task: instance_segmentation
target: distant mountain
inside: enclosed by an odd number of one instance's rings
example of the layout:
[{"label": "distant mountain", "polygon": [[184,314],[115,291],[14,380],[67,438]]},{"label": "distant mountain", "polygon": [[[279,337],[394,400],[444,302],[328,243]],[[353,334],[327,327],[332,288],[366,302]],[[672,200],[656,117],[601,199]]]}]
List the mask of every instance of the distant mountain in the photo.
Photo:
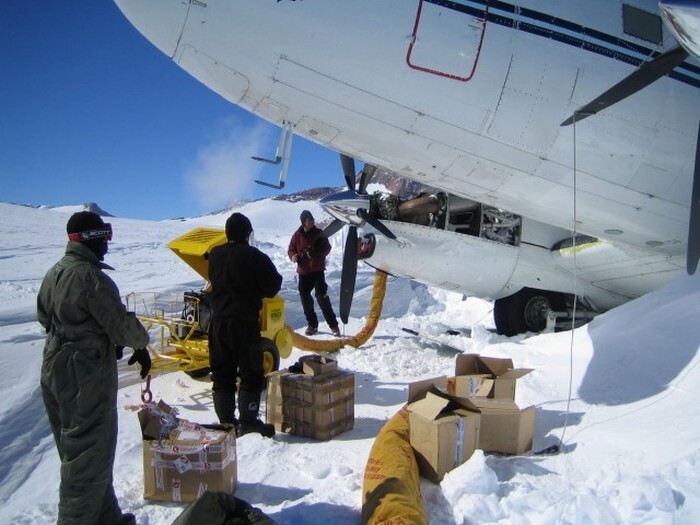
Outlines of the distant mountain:
[{"label": "distant mountain", "polygon": [[[369,184],[384,186],[385,191],[403,198],[414,196],[423,191],[435,191],[430,188],[419,183],[398,175],[388,170],[378,168]],[[335,187],[322,187],[310,188],[287,194],[281,194],[271,197],[271,200],[287,202],[312,201],[318,201],[327,196],[348,189],[344,186],[337,186]],[[218,215],[238,208],[247,203],[263,199],[252,199],[250,200],[240,200],[229,203],[226,207],[203,215]]]},{"label": "distant mountain", "polygon": [[99,205],[93,202],[88,202],[83,204],[84,211],[89,211],[97,214],[104,217],[113,217],[113,215],[104,210],[99,207]]},{"label": "distant mountain", "polygon": [[87,202],[80,205],[50,206],[46,205],[35,205],[19,203],[9,203],[36,209],[48,209],[57,211],[61,211],[73,213],[83,211],[89,211],[97,214],[103,217],[114,217],[114,216],[100,207],[97,203],[91,202]]},{"label": "distant mountain", "polygon": [[[403,197],[417,194],[428,189],[426,186],[401,176],[393,172],[380,168],[378,168],[370,182],[372,184],[378,184],[385,187],[387,192]],[[335,187],[323,187],[306,189],[290,194],[279,195],[272,198],[274,200],[291,202],[295,202],[303,200],[319,200],[329,195],[347,189],[343,186]]]}]

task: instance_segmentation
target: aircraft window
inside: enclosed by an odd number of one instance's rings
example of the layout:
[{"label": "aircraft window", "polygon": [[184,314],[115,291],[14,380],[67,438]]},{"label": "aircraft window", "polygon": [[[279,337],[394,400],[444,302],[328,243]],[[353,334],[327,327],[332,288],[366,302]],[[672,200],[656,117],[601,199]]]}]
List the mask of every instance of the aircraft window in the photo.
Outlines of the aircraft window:
[{"label": "aircraft window", "polygon": [[660,17],[652,13],[624,4],[623,5],[623,29],[625,33],[648,41],[659,45],[662,41],[662,23]]}]

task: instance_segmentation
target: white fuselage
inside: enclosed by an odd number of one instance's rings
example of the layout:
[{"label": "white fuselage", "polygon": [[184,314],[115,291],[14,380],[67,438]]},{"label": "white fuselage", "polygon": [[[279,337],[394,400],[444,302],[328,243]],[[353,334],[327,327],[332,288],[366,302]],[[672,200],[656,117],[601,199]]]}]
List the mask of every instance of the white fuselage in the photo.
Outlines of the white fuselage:
[{"label": "white fuselage", "polygon": [[[658,5],[653,0],[594,0],[554,3],[549,0],[520,0],[511,2],[390,0],[253,0],[153,1],[116,0],[123,12],[142,33],[189,73],[230,101],[278,125],[291,124],[294,133],[365,162],[378,165],[425,184],[519,214],[534,221],[593,236],[621,246],[621,251],[653,259],[653,265],[630,264],[628,273],[617,268],[609,273],[596,264],[598,280],[610,289],[632,298],[670,280],[685,268],[689,205],[700,105],[700,70],[689,62],[628,99],[573,126],[559,126],[574,111],[629,74],[643,60],[676,45],[658,18],[658,34],[664,43],[652,42]],[[329,184],[337,184],[341,176],[329,174]],[[623,31],[639,32],[641,26],[644,39]]]}]

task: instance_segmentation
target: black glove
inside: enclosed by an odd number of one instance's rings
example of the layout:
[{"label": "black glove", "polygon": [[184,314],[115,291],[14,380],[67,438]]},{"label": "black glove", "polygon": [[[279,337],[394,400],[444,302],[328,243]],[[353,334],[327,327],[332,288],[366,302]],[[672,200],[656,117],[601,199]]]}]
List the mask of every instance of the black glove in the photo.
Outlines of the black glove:
[{"label": "black glove", "polygon": [[151,368],[151,360],[150,355],[148,349],[144,347],[144,348],[135,349],[132,355],[128,362],[128,365],[132,365],[137,362],[141,365],[141,370],[140,375],[143,380],[148,375]]},{"label": "black glove", "polygon": [[124,346],[119,345],[115,345],[115,350],[116,358],[117,360],[121,360],[123,358],[123,354]]}]

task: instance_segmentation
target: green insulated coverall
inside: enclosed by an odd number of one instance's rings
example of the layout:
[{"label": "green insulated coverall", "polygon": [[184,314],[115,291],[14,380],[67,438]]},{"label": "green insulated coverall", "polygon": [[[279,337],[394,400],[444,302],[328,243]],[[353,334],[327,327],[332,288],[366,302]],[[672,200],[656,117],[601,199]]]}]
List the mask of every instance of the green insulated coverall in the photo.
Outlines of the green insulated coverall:
[{"label": "green insulated coverall", "polygon": [[117,438],[116,396],[118,387],[115,345],[140,349],[148,344],[149,336],[136,317],[127,313],[116,285],[102,270],[112,268],[100,262],[89,248],[79,242],[69,242],[64,257],[48,271],[41,286],[37,301],[38,319],[47,332],[41,375],[41,388],[48,417],[61,461],[61,476],[58,524],[92,524],[109,525],[120,523],[121,512],[113,490],[112,474]]}]

